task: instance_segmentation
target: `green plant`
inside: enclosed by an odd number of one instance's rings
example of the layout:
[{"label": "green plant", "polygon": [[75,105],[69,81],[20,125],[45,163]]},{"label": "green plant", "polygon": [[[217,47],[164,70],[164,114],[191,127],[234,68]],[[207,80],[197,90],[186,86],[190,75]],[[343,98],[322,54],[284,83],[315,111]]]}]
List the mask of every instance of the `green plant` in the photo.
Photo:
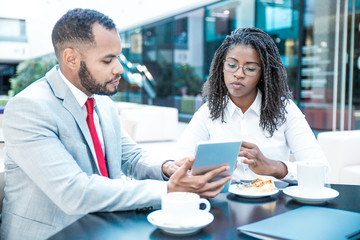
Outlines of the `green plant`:
[{"label": "green plant", "polygon": [[195,110],[195,97],[189,96],[185,97],[182,97],[181,99],[180,112],[183,113],[190,114],[194,114]]},{"label": "green plant", "polygon": [[201,93],[202,82],[200,77],[196,74],[196,72],[195,68],[187,64],[175,64],[174,67],[174,83],[175,95],[183,95],[183,88],[186,88],[185,93],[188,95],[195,96]]},{"label": "green plant", "polygon": [[[162,64],[160,70],[159,77],[156,78],[157,82],[157,97],[166,97],[172,95],[172,89],[174,95],[184,95],[184,93],[187,95],[195,96],[201,93],[202,82],[201,78],[197,74],[195,68],[187,64]],[[173,79],[173,82],[170,80]]]},{"label": "green plant", "polygon": [[40,58],[29,60],[24,61],[20,63],[17,67],[16,74],[14,78],[10,78],[10,89],[8,95],[12,96],[16,94],[22,90],[36,80],[44,76],[46,72],[50,70],[53,66],[57,64],[57,59],[56,61],[55,55],[51,54]]}]

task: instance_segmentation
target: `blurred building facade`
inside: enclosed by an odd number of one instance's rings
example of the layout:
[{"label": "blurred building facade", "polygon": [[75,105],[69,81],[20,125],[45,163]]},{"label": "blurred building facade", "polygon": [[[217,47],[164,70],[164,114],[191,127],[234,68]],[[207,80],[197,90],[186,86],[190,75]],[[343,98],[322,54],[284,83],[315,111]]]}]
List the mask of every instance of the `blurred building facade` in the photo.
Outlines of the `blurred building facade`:
[{"label": "blurred building facade", "polygon": [[27,59],[29,54],[28,43],[26,32],[25,19],[20,19],[0,17],[0,81],[0,94],[7,94],[10,86],[9,80],[15,73],[17,64],[22,60]]},{"label": "blurred building facade", "polygon": [[[121,83],[117,98],[124,101],[175,107],[179,109],[180,120],[188,121],[201,104],[201,88],[208,76],[210,64],[215,51],[227,35],[236,28],[254,26],[264,30],[272,36],[279,49],[282,60],[287,70],[289,85],[295,101],[302,110],[313,130],[360,129],[360,0],[208,0],[188,1],[176,10],[167,10],[155,17],[152,15],[137,24],[130,16],[137,12],[143,15],[147,12],[153,12],[150,7],[161,7],[159,1],[154,1],[152,5],[147,1],[134,1],[131,7],[132,13],[124,8],[124,1],[116,1],[106,0],[107,12],[115,20],[119,28],[122,41],[123,54],[120,59],[125,67],[124,79]],[[70,5],[64,4],[72,2],[63,0],[49,1],[43,1],[49,9],[62,11],[49,11],[46,17],[49,27],[38,28],[45,23],[43,18],[22,19],[20,13],[14,17],[2,8],[0,16],[0,95],[6,95],[10,86],[9,80],[15,73],[17,64],[23,60],[40,56],[52,51],[50,35],[52,25]],[[89,5],[91,1],[84,1],[87,7],[94,8],[103,11],[99,5]],[[140,12],[141,6],[146,9]],[[96,0],[92,4],[100,4]],[[44,31],[46,36],[41,36]]]},{"label": "blurred building facade", "polygon": [[254,26],[262,29],[272,36],[279,49],[282,60],[287,70],[289,85],[295,101],[302,110],[311,126],[315,130],[360,129],[360,0],[223,0],[157,21],[129,29],[121,30],[120,34],[122,42],[123,53],[130,68],[132,63],[140,65],[151,73],[153,80],[146,84],[148,80],[144,74],[135,81],[123,80],[120,86],[120,97],[122,101],[177,107],[181,118],[188,121],[201,104],[201,87],[208,77],[210,63],[215,51],[225,37],[237,28]]}]

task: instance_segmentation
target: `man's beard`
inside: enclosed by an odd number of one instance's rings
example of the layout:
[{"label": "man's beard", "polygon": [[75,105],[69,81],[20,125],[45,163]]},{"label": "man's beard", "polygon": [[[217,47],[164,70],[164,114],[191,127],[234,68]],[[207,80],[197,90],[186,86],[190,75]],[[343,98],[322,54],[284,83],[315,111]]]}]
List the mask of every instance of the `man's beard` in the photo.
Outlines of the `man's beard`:
[{"label": "man's beard", "polygon": [[80,69],[78,73],[80,80],[81,85],[85,88],[85,90],[93,94],[106,95],[112,95],[118,92],[118,87],[116,86],[115,90],[111,91],[106,88],[107,84],[109,84],[114,80],[118,79],[122,76],[120,74],[115,77],[112,80],[108,81],[102,85],[96,82],[96,80],[89,71],[84,61],[81,61]]}]

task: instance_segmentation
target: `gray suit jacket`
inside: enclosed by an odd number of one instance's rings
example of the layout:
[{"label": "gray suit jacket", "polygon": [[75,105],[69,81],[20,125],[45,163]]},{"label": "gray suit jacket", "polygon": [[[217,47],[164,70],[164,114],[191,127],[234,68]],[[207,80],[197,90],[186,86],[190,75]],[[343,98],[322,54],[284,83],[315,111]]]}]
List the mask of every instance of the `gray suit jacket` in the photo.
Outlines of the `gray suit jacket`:
[{"label": "gray suit jacket", "polygon": [[[112,100],[105,96],[98,96],[96,110],[99,116],[102,128],[105,146],[105,152],[110,178],[100,176],[96,161],[95,152],[84,114],[74,96],[59,75],[56,66],[46,74],[44,78],[37,81],[11,99],[6,106],[3,124],[3,130],[6,146],[5,168],[6,176],[5,196],[2,215],[1,239],[44,239],[55,233],[84,215],[91,212],[127,210],[152,206],[157,209],[160,205],[160,196],[166,192],[167,186],[163,179],[161,171],[161,162],[153,160],[137,146],[121,129],[118,113]],[[139,181],[125,181],[121,179],[121,172],[136,179],[148,179]]]}]

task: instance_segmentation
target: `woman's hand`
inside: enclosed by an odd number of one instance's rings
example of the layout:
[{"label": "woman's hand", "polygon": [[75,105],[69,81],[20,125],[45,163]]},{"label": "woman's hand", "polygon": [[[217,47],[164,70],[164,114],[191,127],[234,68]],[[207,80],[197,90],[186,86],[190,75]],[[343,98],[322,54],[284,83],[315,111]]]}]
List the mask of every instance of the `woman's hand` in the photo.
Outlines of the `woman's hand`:
[{"label": "woman's hand", "polygon": [[261,175],[265,175],[274,176],[275,178],[282,179],[287,175],[288,171],[286,166],[283,162],[279,161],[271,160],[265,157],[257,146],[258,145],[243,141],[240,151],[238,156],[243,157],[242,163],[247,164],[252,171],[257,174]]}]

